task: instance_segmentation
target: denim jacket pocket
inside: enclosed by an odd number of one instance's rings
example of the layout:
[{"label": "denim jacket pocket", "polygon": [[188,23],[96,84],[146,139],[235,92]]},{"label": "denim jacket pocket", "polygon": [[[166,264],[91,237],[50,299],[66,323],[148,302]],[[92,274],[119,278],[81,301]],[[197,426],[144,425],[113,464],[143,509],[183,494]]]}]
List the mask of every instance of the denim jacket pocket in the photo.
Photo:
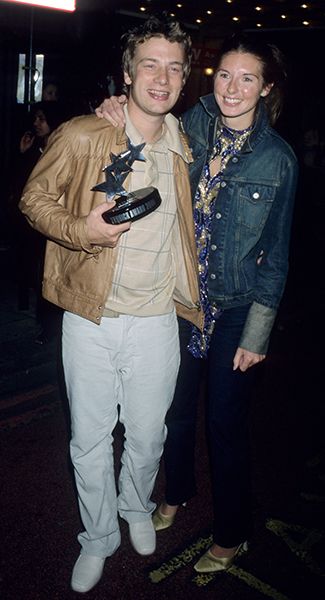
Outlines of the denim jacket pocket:
[{"label": "denim jacket pocket", "polygon": [[274,199],[276,194],[276,187],[270,185],[252,184],[248,184],[241,190],[239,198],[240,205],[239,218],[240,224],[255,232],[260,231],[266,221]]}]

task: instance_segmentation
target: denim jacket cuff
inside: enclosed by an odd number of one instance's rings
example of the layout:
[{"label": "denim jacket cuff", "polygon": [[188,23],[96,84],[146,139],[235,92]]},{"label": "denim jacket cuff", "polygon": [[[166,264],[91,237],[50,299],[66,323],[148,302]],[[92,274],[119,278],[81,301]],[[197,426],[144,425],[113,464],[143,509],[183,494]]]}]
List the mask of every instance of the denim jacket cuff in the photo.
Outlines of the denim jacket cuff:
[{"label": "denim jacket cuff", "polygon": [[268,347],[270,336],[277,312],[275,309],[263,305],[256,302],[253,302],[248,313],[247,317],[240,341],[239,346],[247,350],[260,354],[266,354]]}]

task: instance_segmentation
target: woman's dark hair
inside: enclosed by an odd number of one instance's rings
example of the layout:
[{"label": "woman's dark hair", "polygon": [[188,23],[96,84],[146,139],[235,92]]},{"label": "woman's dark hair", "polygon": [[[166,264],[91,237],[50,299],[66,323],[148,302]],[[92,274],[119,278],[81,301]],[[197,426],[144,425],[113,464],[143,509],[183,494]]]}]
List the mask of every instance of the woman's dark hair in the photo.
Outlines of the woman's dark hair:
[{"label": "woman's dark hair", "polygon": [[192,45],[190,36],[183,30],[178,22],[163,13],[161,16],[150,16],[144,23],[128,32],[122,36],[122,41],[124,48],[122,59],[122,63],[123,69],[132,79],[134,75],[134,58],[137,47],[142,43],[154,37],[164,37],[167,41],[180,43],[183,47],[184,51],[184,83],[188,77],[190,72],[192,52]]},{"label": "woman's dark hair", "polygon": [[268,113],[271,124],[274,124],[280,115],[283,106],[284,96],[287,78],[287,70],[284,57],[282,53],[275,45],[261,41],[261,40],[242,33],[237,33],[224,40],[220,52],[219,65],[223,56],[230,52],[248,53],[253,55],[262,63],[262,73],[264,85],[273,84],[269,93],[263,100]]},{"label": "woman's dark hair", "polygon": [[68,120],[69,116],[65,107],[58,102],[50,101],[39,101],[41,102],[34,103],[31,108],[31,116],[34,120],[37,111],[42,111],[49,127],[51,132],[55,129],[62,123],[67,120]]}]

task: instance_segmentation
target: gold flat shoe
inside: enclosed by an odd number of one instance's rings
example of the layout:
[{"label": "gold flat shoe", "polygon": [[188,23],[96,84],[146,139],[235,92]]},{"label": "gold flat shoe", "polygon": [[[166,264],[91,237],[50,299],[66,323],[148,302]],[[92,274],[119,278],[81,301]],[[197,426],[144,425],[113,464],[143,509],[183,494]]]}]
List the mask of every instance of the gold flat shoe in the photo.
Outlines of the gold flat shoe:
[{"label": "gold flat shoe", "polygon": [[232,557],[217,557],[209,550],[204,554],[194,566],[195,570],[200,573],[208,573],[213,572],[224,571],[230,568],[234,562],[235,558],[241,554],[242,552],[247,551],[247,541],[238,546],[235,553]]},{"label": "gold flat shoe", "polygon": [[173,523],[176,515],[170,516],[164,515],[160,512],[160,508],[161,507],[157,508],[152,517],[152,522],[155,530],[157,531],[166,529],[172,526]]}]

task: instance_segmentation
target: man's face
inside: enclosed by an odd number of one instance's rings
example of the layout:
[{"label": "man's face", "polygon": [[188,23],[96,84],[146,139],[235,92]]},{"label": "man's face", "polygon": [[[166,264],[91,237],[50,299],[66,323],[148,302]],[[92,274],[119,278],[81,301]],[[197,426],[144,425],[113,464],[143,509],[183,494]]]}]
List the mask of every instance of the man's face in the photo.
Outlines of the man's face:
[{"label": "man's face", "polygon": [[52,84],[47,84],[49,85],[46,85],[43,91],[42,100],[47,101],[57,101],[58,99],[58,89],[56,85]]},{"label": "man's face", "polygon": [[177,101],[183,86],[184,72],[183,68],[184,62],[184,51],[182,45],[176,42],[171,43],[162,37],[152,37],[137,47],[133,61],[133,75],[124,73],[125,84],[130,85],[130,94],[128,105],[131,110],[153,116],[163,116],[171,110]]}]

